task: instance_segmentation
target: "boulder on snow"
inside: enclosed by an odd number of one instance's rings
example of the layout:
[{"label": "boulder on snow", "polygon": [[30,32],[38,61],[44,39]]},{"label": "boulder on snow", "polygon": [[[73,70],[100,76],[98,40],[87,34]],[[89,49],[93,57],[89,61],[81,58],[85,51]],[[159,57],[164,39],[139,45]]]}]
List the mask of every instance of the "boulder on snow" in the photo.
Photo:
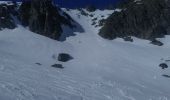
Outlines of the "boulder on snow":
[{"label": "boulder on snow", "polygon": [[53,64],[55,65],[51,65],[51,67],[63,69],[64,68],[62,64]]},{"label": "boulder on snow", "polygon": [[101,19],[100,21],[99,19],[99,23],[98,26],[104,26],[106,20],[105,19]]},{"label": "boulder on snow", "polygon": [[167,67],[169,66],[165,63],[162,63],[158,66],[161,67],[163,69],[169,68]]},{"label": "boulder on snow", "polygon": [[37,65],[41,66],[43,64],[39,63],[34,63]]},{"label": "boulder on snow", "polygon": [[151,45],[152,44],[159,46],[162,46],[163,44],[163,43],[155,39],[151,41]]},{"label": "boulder on snow", "polygon": [[88,16],[90,15],[87,13],[82,9],[77,9],[80,11],[81,15]]},{"label": "boulder on snow", "polygon": [[58,56],[58,61],[65,62],[66,62],[73,59],[73,57],[68,54],[64,53],[60,53]]}]

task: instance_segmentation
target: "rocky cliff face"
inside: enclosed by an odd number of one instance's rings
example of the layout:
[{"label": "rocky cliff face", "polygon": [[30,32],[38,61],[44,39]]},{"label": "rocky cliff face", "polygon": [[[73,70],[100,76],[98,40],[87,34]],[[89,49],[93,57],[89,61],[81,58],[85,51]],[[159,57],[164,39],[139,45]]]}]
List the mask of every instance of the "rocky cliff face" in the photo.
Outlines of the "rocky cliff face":
[{"label": "rocky cliff face", "polygon": [[31,1],[23,2],[21,6],[20,5],[19,13],[20,11],[19,17],[21,21],[22,25],[27,26],[29,26],[29,29],[34,32],[51,38],[54,39],[59,39],[59,36],[60,38],[62,31],[62,27],[60,26],[64,25],[69,26],[71,28],[73,28],[75,26],[72,24],[73,20],[67,14],[63,12],[58,8],[54,5],[53,6],[52,0],[33,0]]},{"label": "rocky cliff face", "polygon": [[105,24],[103,28],[100,29],[99,35],[107,39],[113,39],[117,37],[119,37],[123,38],[129,36],[134,36],[140,38],[152,40],[156,38],[160,38],[163,37],[168,34],[167,30],[169,29],[170,23],[170,0],[129,0],[129,1],[121,5],[121,7],[122,11],[118,12],[115,12],[107,19]]},{"label": "rocky cliff face", "polygon": [[10,5],[4,4],[0,4],[0,30],[6,28],[13,29],[17,26],[16,25],[13,18],[11,17],[14,16],[15,16],[15,4],[11,2],[11,4]]},{"label": "rocky cliff face", "polygon": [[[20,23],[25,27],[29,27],[29,29],[33,32],[43,35],[56,40],[59,40],[63,31],[62,28],[62,26],[66,26],[71,27],[69,28],[73,30],[71,31],[79,31],[80,29],[82,30],[80,25],[73,20],[72,19],[69,15],[64,12],[59,8],[53,4],[52,0],[31,0],[29,1],[25,0],[21,5],[17,5],[17,3],[13,2],[5,2],[0,4],[0,30],[5,28],[12,29],[16,28],[18,23],[15,22],[19,22]],[[78,26],[79,30],[75,30]],[[71,33],[70,33],[71,35],[73,34]]]}]

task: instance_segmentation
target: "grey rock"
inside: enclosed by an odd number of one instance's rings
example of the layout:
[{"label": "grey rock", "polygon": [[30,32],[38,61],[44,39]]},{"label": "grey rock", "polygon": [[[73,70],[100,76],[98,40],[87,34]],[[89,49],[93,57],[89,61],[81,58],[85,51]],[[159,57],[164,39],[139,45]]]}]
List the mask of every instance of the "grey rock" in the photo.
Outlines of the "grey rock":
[{"label": "grey rock", "polygon": [[104,26],[104,25],[106,21],[105,19],[103,19],[99,20],[98,24],[99,22],[98,26]]},{"label": "grey rock", "polygon": [[90,15],[83,10],[84,9],[79,9],[79,10],[81,14],[81,15],[88,16]]},{"label": "grey rock", "polygon": [[159,46],[162,46],[163,44],[163,43],[155,39],[151,41],[151,45],[152,44]]},{"label": "grey rock", "polygon": [[58,56],[58,61],[65,62],[66,62],[73,59],[73,57],[68,54],[64,53],[60,53]]},{"label": "grey rock", "polygon": [[55,65],[51,65],[51,67],[63,69],[64,68],[62,64],[53,64]]},{"label": "grey rock", "polygon": [[96,25],[96,22],[92,22],[91,26],[92,25]]},{"label": "grey rock", "polygon": [[41,66],[43,64],[39,63],[34,63],[37,65]]},{"label": "grey rock", "polygon": [[167,67],[169,66],[165,63],[162,63],[158,66],[161,67],[163,69],[169,68]]}]

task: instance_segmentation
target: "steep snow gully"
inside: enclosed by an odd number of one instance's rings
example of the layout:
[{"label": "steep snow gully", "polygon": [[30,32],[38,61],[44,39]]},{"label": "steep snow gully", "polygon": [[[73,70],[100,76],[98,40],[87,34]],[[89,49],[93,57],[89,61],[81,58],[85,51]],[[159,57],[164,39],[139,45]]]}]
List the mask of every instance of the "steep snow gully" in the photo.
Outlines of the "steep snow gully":
[{"label": "steep snow gully", "polygon": [[[27,29],[19,25],[14,30],[6,29],[0,31],[0,100],[170,100],[170,79],[161,75],[170,75],[170,69],[163,70],[159,68],[159,64],[165,62],[170,65],[170,54],[170,36],[161,39],[157,39],[165,44],[162,46],[151,45],[149,41],[135,38],[133,36],[134,42],[126,42],[119,38],[111,41],[103,39],[97,34],[100,27],[91,26],[93,18],[97,18],[97,21],[103,18],[108,18],[106,17],[115,11],[107,10],[102,11],[98,10],[94,12],[88,12],[84,10],[88,14],[94,16],[83,16],[79,10],[70,10],[62,9],[65,11],[84,28],[84,33],[74,32],[75,36],[71,36],[62,42],[56,41],[40,35],[31,32]],[[60,62],[53,58],[53,56],[63,52],[70,54],[74,57],[74,59],[64,63]],[[57,69],[50,66],[56,63],[63,64],[64,69]],[[63,26],[64,30],[64,34],[68,34],[69,30],[67,27]]]}]

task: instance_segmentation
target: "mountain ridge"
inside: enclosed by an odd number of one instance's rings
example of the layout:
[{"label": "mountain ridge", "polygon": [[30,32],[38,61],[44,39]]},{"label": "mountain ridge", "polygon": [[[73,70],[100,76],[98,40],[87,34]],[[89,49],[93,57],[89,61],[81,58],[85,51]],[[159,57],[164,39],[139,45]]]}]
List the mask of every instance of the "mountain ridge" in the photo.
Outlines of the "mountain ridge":
[{"label": "mountain ridge", "polygon": [[100,29],[99,35],[105,38],[109,39],[113,39],[119,37],[124,38],[129,36],[133,36],[144,39],[153,40],[156,38],[161,38],[170,33],[167,31],[170,25],[170,23],[169,16],[170,18],[169,11],[170,13],[169,5],[170,5],[168,0],[139,0],[133,1],[135,0],[129,0],[129,2],[125,2],[124,4],[120,5],[120,7],[122,10],[121,12],[117,12],[112,14],[106,21],[106,23],[103,28]]},{"label": "mountain ridge", "polygon": [[[4,23],[5,25],[0,25],[1,27],[6,28],[12,29],[16,28],[18,23],[14,23],[16,22],[13,20],[17,20],[25,27],[29,27],[30,31],[43,35],[56,40],[60,40],[59,39],[63,31],[62,26],[63,25],[67,26],[73,31],[83,31],[83,30],[79,24],[73,20],[72,19],[69,15],[64,12],[59,8],[57,6],[53,5],[52,0],[34,0],[30,1],[24,1],[21,5],[17,5],[17,3],[11,1],[6,2],[2,2],[0,6],[1,6],[1,22]],[[13,7],[12,9],[9,7]],[[15,15],[13,14],[15,11]],[[76,28],[78,27],[79,29]],[[5,22],[2,22],[3,21]]]}]

